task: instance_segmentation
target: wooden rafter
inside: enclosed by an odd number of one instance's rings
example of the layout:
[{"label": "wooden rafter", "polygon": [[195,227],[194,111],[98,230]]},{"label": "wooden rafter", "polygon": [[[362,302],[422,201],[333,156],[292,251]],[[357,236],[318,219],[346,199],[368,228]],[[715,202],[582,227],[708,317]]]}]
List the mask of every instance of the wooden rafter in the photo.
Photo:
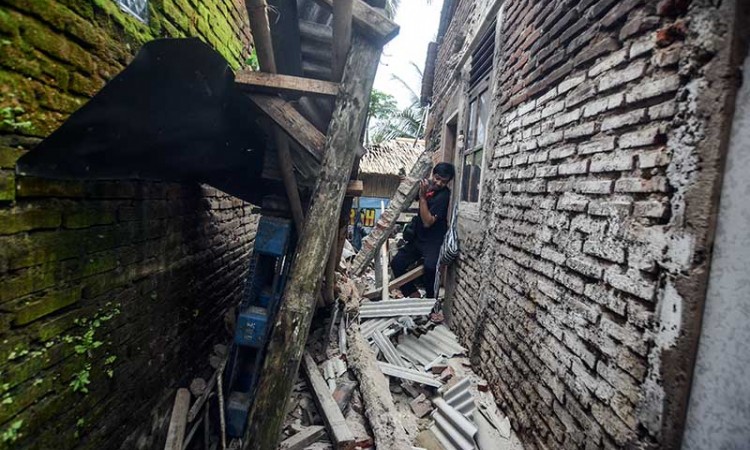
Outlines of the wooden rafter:
[{"label": "wooden rafter", "polygon": [[[353,0],[352,11],[353,22],[359,32],[364,36],[378,45],[384,45],[396,36],[399,31],[399,26],[386,17],[381,11],[369,5],[361,0]],[[315,0],[320,4],[332,9],[334,0]]]},{"label": "wooden rafter", "polygon": [[335,238],[336,226],[356,154],[353,149],[357,147],[365,120],[367,106],[382,47],[355,34],[345,67],[339,95],[328,131],[321,171],[312,196],[312,204],[308,212],[305,226],[301,233],[281,304],[268,342],[267,355],[260,371],[259,384],[249,419],[248,437],[245,441],[245,449],[275,449],[286,412],[286,406],[298,372],[320,288],[323,269]]},{"label": "wooden rafter", "polygon": [[235,81],[240,88],[246,91],[260,93],[274,93],[279,92],[295,94],[334,97],[338,94],[338,83],[314,79],[246,70],[240,70],[235,77]]}]

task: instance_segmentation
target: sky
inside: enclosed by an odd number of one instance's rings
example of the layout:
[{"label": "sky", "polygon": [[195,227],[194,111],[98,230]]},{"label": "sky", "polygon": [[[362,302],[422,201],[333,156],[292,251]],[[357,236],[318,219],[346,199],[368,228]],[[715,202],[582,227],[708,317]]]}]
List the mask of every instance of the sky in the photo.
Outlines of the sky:
[{"label": "sky", "polygon": [[374,88],[392,95],[397,99],[400,108],[404,108],[410,105],[411,97],[408,91],[398,82],[392,79],[393,73],[406,81],[419,96],[421,83],[417,74],[409,62],[415,62],[422,70],[425,62],[428,44],[436,38],[443,0],[402,0],[394,22],[400,25],[400,32],[384,49],[380,64],[374,84]]}]

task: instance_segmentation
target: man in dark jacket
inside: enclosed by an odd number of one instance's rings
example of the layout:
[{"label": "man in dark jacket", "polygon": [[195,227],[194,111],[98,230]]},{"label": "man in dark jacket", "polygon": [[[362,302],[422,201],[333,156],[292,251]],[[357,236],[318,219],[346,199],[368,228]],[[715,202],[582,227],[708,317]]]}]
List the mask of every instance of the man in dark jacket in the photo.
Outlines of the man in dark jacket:
[{"label": "man in dark jacket", "polygon": [[[424,273],[423,277],[427,298],[435,298],[434,285],[440,250],[444,237],[448,229],[448,212],[451,193],[447,186],[455,176],[455,169],[453,165],[448,163],[439,163],[433,168],[431,180],[424,180],[420,181],[419,198],[419,212],[414,223],[414,237],[403,247],[399,251],[393,259],[391,265],[394,275],[398,277],[406,273],[410,265],[423,258]],[[399,288],[405,297],[416,298],[421,297],[414,283],[410,282]]]}]

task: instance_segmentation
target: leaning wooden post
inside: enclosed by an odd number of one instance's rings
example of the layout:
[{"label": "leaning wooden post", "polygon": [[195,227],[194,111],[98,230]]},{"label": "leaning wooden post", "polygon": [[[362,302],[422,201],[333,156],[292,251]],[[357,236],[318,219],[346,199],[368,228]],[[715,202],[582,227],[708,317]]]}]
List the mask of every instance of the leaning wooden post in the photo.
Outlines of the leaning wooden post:
[{"label": "leaning wooden post", "polygon": [[[246,0],[252,32],[256,46],[256,51],[260,68],[264,72],[273,73],[277,72],[267,12],[268,5],[265,0]],[[292,161],[288,138],[280,128],[274,125],[273,129],[274,137],[282,179],[289,202],[293,218],[298,232],[302,230],[304,222],[304,217]]]},{"label": "leaning wooden post", "polygon": [[350,48],[352,31],[352,16],[353,0],[335,0],[332,5],[333,13],[333,25],[332,29],[333,35],[333,48],[332,81],[336,82],[340,81],[343,74],[347,54]]},{"label": "leaning wooden post", "polygon": [[380,247],[390,235],[394,228],[398,217],[414,200],[418,192],[419,181],[429,175],[432,165],[432,151],[424,151],[415,163],[409,174],[400,184],[395,194],[391,199],[387,208],[381,215],[372,232],[363,240],[361,249],[355,257],[350,272],[358,276],[362,274],[367,266],[378,253]]},{"label": "leaning wooden post", "polygon": [[306,225],[301,234],[280,308],[268,343],[267,354],[260,372],[259,384],[249,418],[248,433],[244,449],[271,449],[276,447],[285,416],[286,406],[298,372],[314,310],[324,268],[331,249],[342,204],[355,158],[371,90],[382,47],[354,34],[339,93],[327,136],[322,167],[313,193],[312,204],[308,212]]}]

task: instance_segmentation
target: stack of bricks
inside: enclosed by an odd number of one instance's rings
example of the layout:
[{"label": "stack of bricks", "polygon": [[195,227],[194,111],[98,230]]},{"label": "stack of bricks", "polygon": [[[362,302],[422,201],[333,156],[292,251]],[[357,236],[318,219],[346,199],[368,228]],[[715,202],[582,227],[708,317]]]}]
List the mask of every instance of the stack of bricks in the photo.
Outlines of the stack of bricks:
[{"label": "stack of bricks", "polygon": [[[695,89],[708,89],[709,67],[729,67],[727,54],[719,55],[720,43],[730,40],[720,24],[722,11],[713,6],[678,1],[594,0],[523,1],[504,1],[495,55],[494,87],[478,220],[462,216],[462,253],[456,268],[452,305],[452,326],[471,351],[472,360],[486,378],[527,448],[667,448],[675,443],[667,428],[678,425],[690,383],[665,357],[667,349],[689,355],[691,342],[681,343],[686,330],[700,325],[699,314],[688,312],[688,304],[701,304],[704,284],[697,280],[691,289],[675,288],[682,280],[705,273],[699,249],[708,240],[711,200],[718,177],[711,169],[701,173],[699,158],[710,168],[720,153],[699,153],[710,118],[695,112],[703,101],[726,98],[723,84],[701,93]],[[442,41],[436,68],[454,61],[450,49],[465,47],[481,1],[461,1]],[[430,146],[440,146],[439,124],[452,113],[449,92],[462,91],[460,76],[444,76],[436,80]],[[690,356],[674,359],[689,366]],[[690,19],[701,23],[688,30]]]},{"label": "stack of bricks", "polygon": [[0,449],[157,448],[163,445],[175,390],[197,375],[211,375],[208,360],[213,344],[226,342],[230,335],[225,317],[232,317],[231,308],[239,302],[247,273],[257,220],[250,205],[210,187],[169,183],[124,181],[96,182],[46,180],[15,176],[15,161],[55,128],[125,66],[142,43],[158,37],[197,36],[214,47],[237,69],[251,49],[244,3],[213,0],[168,0],[150,3],[148,25],[120,10],[115,2],[8,0],[0,8],[0,103],[5,121],[0,125],[0,361]]}]

